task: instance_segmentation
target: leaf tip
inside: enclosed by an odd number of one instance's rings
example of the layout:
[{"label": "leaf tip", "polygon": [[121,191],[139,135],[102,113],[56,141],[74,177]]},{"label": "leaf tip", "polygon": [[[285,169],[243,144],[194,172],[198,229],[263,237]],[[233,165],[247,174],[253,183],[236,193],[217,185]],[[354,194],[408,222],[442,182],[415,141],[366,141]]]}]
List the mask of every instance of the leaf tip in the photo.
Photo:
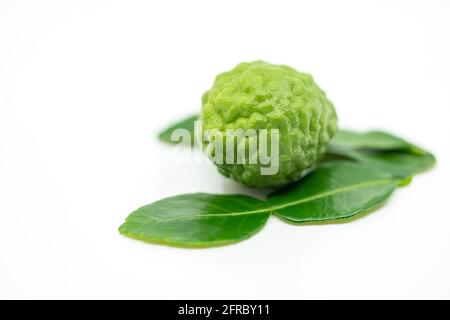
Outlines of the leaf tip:
[{"label": "leaf tip", "polygon": [[398,185],[398,187],[403,187],[407,186],[412,182],[413,178],[413,176],[408,176],[410,177],[407,177],[403,179],[399,180]]}]

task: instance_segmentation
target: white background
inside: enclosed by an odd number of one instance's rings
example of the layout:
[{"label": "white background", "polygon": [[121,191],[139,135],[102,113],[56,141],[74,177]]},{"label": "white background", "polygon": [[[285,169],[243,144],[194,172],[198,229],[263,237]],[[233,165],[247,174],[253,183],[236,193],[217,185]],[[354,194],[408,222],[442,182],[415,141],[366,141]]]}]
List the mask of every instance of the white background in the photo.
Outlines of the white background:
[{"label": "white background", "polygon": [[[287,298],[450,298],[450,143],[450,1],[144,1],[0,1],[0,298]],[[201,94],[210,87],[216,74],[231,68],[239,62],[257,59],[290,65],[299,70],[310,72],[336,105],[341,127],[364,130],[376,128],[394,132],[434,152],[439,160],[436,169],[416,177],[409,187],[397,191],[385,207],[351,223],[311,226],[292,226],[273,218],[260,233],[245,242],[221,248],[190,250],[142,243],[121,236],[116,229],[133,209],[167,196],[201,191],[215,193],[254,193],[222,177],[209,165],[175,165],[170,162],[171,148],[155,139],[158,131],[179,118],[199,111]]]}]

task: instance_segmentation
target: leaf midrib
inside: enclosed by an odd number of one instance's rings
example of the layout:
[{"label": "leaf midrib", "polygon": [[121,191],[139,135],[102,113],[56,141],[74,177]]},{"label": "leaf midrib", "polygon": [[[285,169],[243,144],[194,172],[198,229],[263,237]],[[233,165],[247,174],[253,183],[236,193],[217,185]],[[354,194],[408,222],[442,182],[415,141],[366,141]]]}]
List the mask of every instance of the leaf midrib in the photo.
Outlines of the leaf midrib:
[{"label": "leaf midrib", "polygon": [[351,191],[355,189],[368,187],[392,183],[394,179],[382,179],[378,180],[374,180],[360,183],[339,188],[326,192],[320,193],[316,195],[305,198],[295,201],[280,205],[271,206],[266,208],[255,210],[236,212],[209,214],[198,214],[194,215],[173,217],[174,218],[161,219],[151,216],[146,218],[160,222],[167,222],[179,220],[200,218],[219,217],[225,217],[258,214],[267,212],[271,212],[293,206],[303,203],[323,198],[348,191]]}]

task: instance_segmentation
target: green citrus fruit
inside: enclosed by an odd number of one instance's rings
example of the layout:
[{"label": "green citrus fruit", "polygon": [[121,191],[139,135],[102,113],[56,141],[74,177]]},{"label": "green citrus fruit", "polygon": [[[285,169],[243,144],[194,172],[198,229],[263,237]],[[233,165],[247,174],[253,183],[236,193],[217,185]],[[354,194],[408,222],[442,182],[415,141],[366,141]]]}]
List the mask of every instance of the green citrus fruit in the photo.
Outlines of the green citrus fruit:
[{"label": "green citrus fruit", "polygon": [[[299,178],[304,170],[315,164],[324,154],[327,144],[336,131],[337,123],[336,113],[332,103],[328,100],[324,92],[316,84],[311,76],[284,65],[275,65],[260,61],[248,63],[241,63],[230,71],[218,75],[211,89],[203,95],[201,118],[203,132],[214,130],[221,133],[226,138],[230,130],[267,129],[269,133],[277,129],[279,140],[279,154],[278,170],[273,174],[262,174],[261,169],[270,165],[259,160],[255,163],[248,160],[257,158],[256,151],[248,146],[253,139],[261,140],[260,135],[255,138],[247,137],[242,140],[249,155],[246,163],[215,163],[222,174],[249,186],[258,187],[275,187],[287,184]],[[205,147],[211,157],[218,154],[211,151],[211,142],[206,141]],[[268,135],[269,146],[274,140],[272,136]],[[240,144],[236,142],[235,146],[236,150]],[[223,148],[224,158],[226,152]]]}]

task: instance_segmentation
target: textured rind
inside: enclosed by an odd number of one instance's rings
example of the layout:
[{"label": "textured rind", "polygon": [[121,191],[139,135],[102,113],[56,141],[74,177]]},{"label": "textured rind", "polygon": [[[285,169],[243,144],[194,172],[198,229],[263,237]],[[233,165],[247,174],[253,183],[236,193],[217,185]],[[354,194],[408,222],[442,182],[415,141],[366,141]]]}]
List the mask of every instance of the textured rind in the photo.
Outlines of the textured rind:
[{"label": "textured rind", "polygon": [[278,173],[274,175],[261,175],[260,164],[223,164],[217,165],[220,172],[224,175],[251,187],[275,187],[283,185],[298,179],[304,170],[310,167],[323,156],[328,142],[336,132],[337,120],[335,109],[324,93],[315,83],[311,76],[297,71],[287,66],[281,65],[274,65],[261,61],[257,61],[249,63],[241,63],[232,70],[218,75],[215,80],[213,87],[203,95],[201,119],[203,131],[217,129],[225,134],[225,129],[278,129],[280,136],[279,152],[280,160]]}]

